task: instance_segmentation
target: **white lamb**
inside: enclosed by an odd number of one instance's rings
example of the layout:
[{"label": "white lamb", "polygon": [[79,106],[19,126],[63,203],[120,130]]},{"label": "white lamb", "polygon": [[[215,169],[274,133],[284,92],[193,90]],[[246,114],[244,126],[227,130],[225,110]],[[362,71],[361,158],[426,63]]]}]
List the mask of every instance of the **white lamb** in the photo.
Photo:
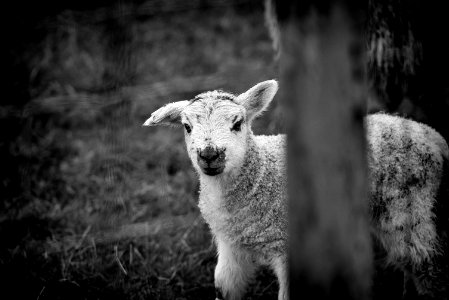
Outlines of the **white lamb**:
[{"label": "white lamb", "polygon": [[[286,175],[285,155],[286,135],[268,136],[255,136],[251,129],[251,122],[266,109],[277,91],[278,85],[276,81],[270,80],[258,84],[239,96],[219,91],[204,92],[193,99],[171,103],[155,111],[143,125],[147,126],[184,124],[185,138],[189,156],[200,178],[200,194],[199,207],[214,236],[218,251],[218,261],[215,271],[215,283],[218,299],[242,299],[248,282],[260,265],[270,266],[277,276],[279,283],[279,299],[288,299],[287,250]],[[442,253],[435,223],[435,201],[443,170],[443,156],[447,160],[448,150],[445,142],[438,133],[423,124],[383,114],[375,114],[366,118],[369,151],[368,158],[372,185],[370,206],[372,214],[373,234],[379,239],[387,254],[387,262],[410,272],[420,294],[442,289],[440,271],[445,268],[434,268],[433,259]],[[435,269],[433,276],[439,277],[438,282],[420,273],[430,266]]]}]

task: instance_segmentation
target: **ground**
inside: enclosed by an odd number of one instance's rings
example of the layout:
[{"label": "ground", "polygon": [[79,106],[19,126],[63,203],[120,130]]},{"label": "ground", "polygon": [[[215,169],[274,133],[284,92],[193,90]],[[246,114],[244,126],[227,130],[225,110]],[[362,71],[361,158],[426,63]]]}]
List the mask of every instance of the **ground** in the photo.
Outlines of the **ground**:
[{"label": "ground", "polygon": [[[202,91],[218,88],[238,93],[261,81],[277,77],[277,66],[260,5],[239,5],[198,8],[177,8],[156,14],[142,4],[140,13],[128,14],[130,7],[97,9],[81,12],[66,10],[46,20],[41,25],[42,38],[20,56],[28,72],[23,85],[29,98],[17,104],[13,99],[0,107],[1,133],[3,140],[0,146],[3,168],[0,179],[3,198],[0,217],[0,281],[4,295],[12,295],[14,299],[214,299],[213,272],[216,261],[215,248],[208,229],[197,208],[198,181],[186,153],[181,128],[145,128],[141,126],[151,112],[167,102],[191,98]],[[277,283],[270,271],[262,270],[248,291],[248,299],[277,299]],[[255,133],[278,133],[282,127],[282,118],[278,105],[274,103],[262,119],[255,124]]]}]

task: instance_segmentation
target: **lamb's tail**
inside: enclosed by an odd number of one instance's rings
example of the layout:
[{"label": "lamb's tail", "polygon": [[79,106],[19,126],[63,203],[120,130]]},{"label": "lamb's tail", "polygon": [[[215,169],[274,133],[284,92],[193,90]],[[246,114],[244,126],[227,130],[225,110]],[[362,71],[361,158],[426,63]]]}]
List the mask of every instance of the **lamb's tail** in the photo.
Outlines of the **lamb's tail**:
[{"label": "lamb's tail", "polygon": [[449,161],[449,147],[445,139],[441,136],[440,137],[440,138],[436,140],[437,147],[438,146],[441,150],[441,152],[443,157],[446,162]]},{"label": "lamb's tail", "polygon": [[443,158],[443,166],[442,175],[438,192],[437,200],[435,209],[437,228],[439,232],[440,239],[442,238],[444,239],[439,241],[442,243],[443,251],[446,257],[446,266],[449,272],[449,148],[443,137],[438,144],[439,148],[440,147]]},{"label": "lamb's tail", "polygon": [[435,222],[438,238],[438,250],[439,254],[434,260],[435,267],[432,275],[436,278],[435,283],[432,287],[433,291],[432,292],[436,295],[447,295],[449,284],[449,148],[443,137],[438,145],[440,147],[443,158],[443,170],[435,206],[434,209],[435,217]]},{"label": "lamb's tail", "polygon": [[441,150],[443,158],[443,172],[440,189],[442,194],[441,200],[439,201],[444,201],[444,206],[446,222],[446,226],[448,233],[448,240],[449,238],[449,147],[447,143],[444,138],[442,138],[439,144],[439,146]]}]

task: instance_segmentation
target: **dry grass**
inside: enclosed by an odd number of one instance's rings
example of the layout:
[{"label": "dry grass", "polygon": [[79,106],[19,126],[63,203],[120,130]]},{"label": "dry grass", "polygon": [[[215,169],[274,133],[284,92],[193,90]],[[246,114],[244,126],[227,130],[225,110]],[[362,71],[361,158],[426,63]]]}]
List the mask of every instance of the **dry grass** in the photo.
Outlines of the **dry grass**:
[{"label": "dry grass", "polygon": [[[215,251],[207,226],[200,217],[197,205],[198,182],[185,152],[182,131],[165,128],[142,128],[141,124],[155,108],[169,101],[189,98],[202,91],[217,88],[240,92],[259,81],[276,77],[276,69],[270,42],[260,6],[243,12],[231,7],[221,7],[203,10],[186,9],[157,16],[125,15],[117,19],[105,17],[105,10],[82,14],[67,11],[55,18],[47,21],[48,35],[25,56],[29,69],[31,100],[24,107],[2,106],[0,113],[5,139],[0,148],[5,164],[1,176],[4,199],[0,216],[2,243],[0,250],[0,281],[5,295],[14,295],[14,299],[209,299],[214,298],[213,269],[216,262]],[[263,271],[248,292],[249,299],[276,299],[277,285],[271,273]],[[256,132],[276,133],[282,125],[278,120],[279,111],[276,105],[256,126]]]}]

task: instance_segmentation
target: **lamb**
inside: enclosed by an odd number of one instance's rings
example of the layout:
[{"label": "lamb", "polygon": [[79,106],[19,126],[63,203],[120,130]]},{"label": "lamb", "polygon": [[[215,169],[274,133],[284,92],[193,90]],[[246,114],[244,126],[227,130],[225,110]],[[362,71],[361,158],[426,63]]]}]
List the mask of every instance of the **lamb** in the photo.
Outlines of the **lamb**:
[{"label": "lamb", "polygon": [[[270,80],[258,84],[238,96],[221,91],[211,91],[200,94],[193,99],[167,104],[153,113],[143,126],[183,124],[188,154],[200,180],[200,192],[199,207],[214,236],[218,252],[218,260],[214,275],[217,294],[217,299],[241,299],[248,283],[260,264],[273,268],[279,282],[279,299],[288,299],[287,253],[286,170],[285,151],[286,135],[266,136],[255,136],[251,129],[251,122],[266,109],[279,88],[276,81]],[[445,222],[437,222],[436,199],[443,173],[443,165],[447,165],[449,150],[443,138],[428,126],[409,120],[385,114],[374,114],[365,118],[371,187],[370,208],[373,237],[378,240],[387,254],[385,263],[400,268],[409,275],[421,295],[428,295],[435,292],[445,292],[447,261],[447,242]],[[436,265],[436,261],[446,261],[445,265]]]},{"label": "lamb", "polygon": [[200,192],[199,207],[214,236],[218,251],[218,261],[215,271],[215,283],[218,299],[242,299],[247,283],[255,272],[257,265],[264,264],[272,267],[277,275],[280,285],[279,299],[287,299],[288,286],[286,265],[287,231],[285,155],[285,136],[255,136],[251,130],[251,122],[265,110],[277,91],[278,85],[276,81],[270,80],[258,84],[239,96],[219,91],[206,92],[196,96],[193,100],[171,103],[154,112],[144,126],[177,124],[182,123],[185,128],[185,138],[189,156],[200,177]]}]

